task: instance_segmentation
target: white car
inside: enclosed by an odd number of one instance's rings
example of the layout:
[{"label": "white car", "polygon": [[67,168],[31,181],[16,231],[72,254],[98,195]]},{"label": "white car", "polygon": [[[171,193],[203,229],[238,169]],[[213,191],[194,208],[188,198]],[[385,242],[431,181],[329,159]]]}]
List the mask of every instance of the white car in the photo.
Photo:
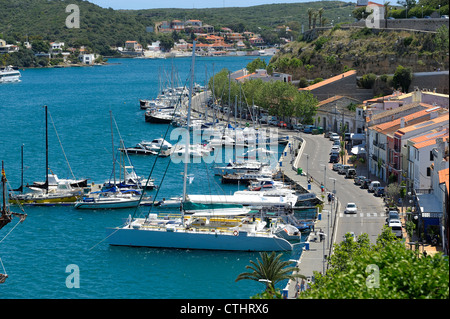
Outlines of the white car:
[{"label": "white car", "polygon": [[334,141],[332,140],[339,139],[339,135],[336,133],[333,132],[329,134],[329,140]]},{"label": "white car", "polygon": [[357,212],[357,207],[355,203],[348,203],[345,209],[344,213],[347,214],[356,214]]},{"label": "white car", "polygon": [[333,170],[335,171],[339,171],[339,170],[343,165],[340,163],[334,163],[332,167]]},{"label": "white car", "polygon": [[333,145],[331,149],[331,152],[335,152],[339,153],[340,151],[340,146],[336,145]]}]

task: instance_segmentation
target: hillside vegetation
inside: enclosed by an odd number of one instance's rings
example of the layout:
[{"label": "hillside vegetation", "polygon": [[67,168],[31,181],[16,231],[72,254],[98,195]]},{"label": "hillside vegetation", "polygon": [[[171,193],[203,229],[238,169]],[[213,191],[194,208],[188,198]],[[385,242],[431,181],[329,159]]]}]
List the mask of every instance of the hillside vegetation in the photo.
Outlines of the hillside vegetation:
[{"label": "hillside vegetation", "polygon": [[[261,33],[269,41],[276,42],[280,38],[279,33],[272,31],[279,25],[289,25],[290,31],[282,35],[296,40],[301,32],[302,23],[306,31],[308,24],[308,8],[316,9],[323,8],[323,17],[330,21],[339,17],[348,17],[354,8],[354,3],[338,1],[320,1],[307,3],[277,4],[238,8],[178,9],[121,10],[105,9],[87,1],[75,0],[68,1],[58,0],[0,0],[0,37],[11,43],[18,41],[22,42],[26,40],[40,39],[48,41],[62,41],[70,46],[77,47],[84,45],[103,55],[111,55],[110,46],[123,46],[126,40],[136,40],[144,46],[159,39],[159,35],[152,32],[147,32],[145,28],[163,20],[178,20],[197,19],[214,26],[216,31],[223,27],[228,27],[237,32],[249,31]],[[69,14],[65,10],[68,4],[76,4],[80,10],[80,29],[68,29],[64,23]]]},{"label": "hillside vegetation", "polygon": [[398,65],[411,68],[413,72],[434,71],[438,69],[448,70],[449,64],[448,49],[449,51],[448,30],[445,26],[438,30],[438,34],[388,30],[384,31],[365,28],[335,28],[323,31],[314,30],[316,34],[304,41],[294,41],[284,47],[270,61],[269,68],[293,74],[294,79],[307,78],[305,79],[326,78],[341,73],[350,69],[355,69],[358,75],[373,73],[378,75],[394,73]]}]

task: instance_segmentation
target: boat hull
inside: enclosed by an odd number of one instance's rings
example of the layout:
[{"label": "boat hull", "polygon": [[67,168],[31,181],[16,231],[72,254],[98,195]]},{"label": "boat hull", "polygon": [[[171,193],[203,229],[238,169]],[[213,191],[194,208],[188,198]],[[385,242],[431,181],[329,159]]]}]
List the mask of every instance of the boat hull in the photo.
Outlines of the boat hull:
[{"label": "boat hull", "polygon": [[20,198],[10,198],[11,204],[30,205],[38,206],[41,205],[45,206],[46,205],[72,205],[78,200],[80,196],[54,196],[50,197],[42,196],[33,196]]},{"label": "boat hull", "polygon": [[146,113],[145,116],[145,121],[150,123],[161,124],[169,124],[172,122],[173,118],[174,117],[161,117],[150,115]]},{"label": "boat hull", "polygon": [[76,203],[75,206],[76,209],[88,209],[92,210],[101,209],[113,209],[130,208],[134,208],[138,206],[139,204],[139,199],[135,199],[137,200],[121,201],[112,201],[108,202],[102,201],[95,201],[89,202],[85,201]]},{"label": "boat hull", "polygon": [[223,233],[210,231],[199,232],[191,231],[167,231],[166,229],[156,230],[157,229],[148,230],[129,228],[107,228],[107,236],[110,245],[117,246],[127,246],[144,247],[163,248],[186,249],[214,250],[235,251],[292,251],[293,245],[286,240],[275,236],[262,236],[252,235],[245,232],[234,233],[228,232]]}]

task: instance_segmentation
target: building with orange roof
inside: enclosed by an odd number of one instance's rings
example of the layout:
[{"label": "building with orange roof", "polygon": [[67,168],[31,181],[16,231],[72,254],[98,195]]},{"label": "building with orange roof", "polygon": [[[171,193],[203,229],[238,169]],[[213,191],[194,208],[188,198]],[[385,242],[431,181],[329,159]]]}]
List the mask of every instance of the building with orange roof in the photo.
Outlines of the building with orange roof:
[{"label": "building with orange roof", "polygon": [[350,97],[357,99],[360,103],[363,101],[373,97],[373,90],[362,89],[358,88],[357,83],[357,74],[355,70],[351,70],[332,77],[311,85],[307,87],[303,88],[298,88],[299,92],[304,91],[309,91],[320,101],[325,100],[337,94]]},{"label": "building with orange roof", "polygon": [[[449,114],[447,109],[436,107],[424,111],[429,113],[429,119],[415,124],[405,125],[396,131],[392,136],[393,143],[388,144],[389,148],[388,159],[388,168],[389,174],[392,174],[396,176],[398,181],[405,180],[405,176],[401,177],[401,173],[407,174],[406,171],[408,163],[407,159],[408,155],[406,146],[408,139],[416,137],[424,133],[429,132],[434,129],[439,129],[441,130],[449,125]],[[430,176],[430,172],[426,175]]]},{"label": "building with orange roof", "polygon": [[440,138],[449,138],[449,126],[447,122],[445,125],[426,132],[408,140],[406,144],[406,152],[407,156],[406,161],[406,174],[405,179],[407,183],[408,189],[426,189],[432,187],[431,180],[431,165],[433,162],[432,150],[436,147],[437,139]]},{"label": "building with orange roof", "polygon": [[[395,140],[394,137],[398,130],[404,131],[408,127],[428,121],[433,118],[437,118],[443,112],[448,112],[448,110],[440,108],[434,108],[431,106],[414,113],[408,114],[400,118],[368,127],[366,134],[367,135],[368,165],[370,173],[375,175],[386,182],[391,174],[394,174],[397,180],[399,180],[402,172],[402,160],[406,160],[406,154],[402,153],[402,146],[406,144],[406,140]],[[418,127],[416,132],[407,136],[414,136],[423,133]],[[408,109],[408,105],[403,107]]]},{"label": "building with orange roof", "polygon": [[431,187],[426,189],[414,188],[412,193],[414,197],[414,212],[418,219],[419,234],[422,234],[424,239],[429,243],[431,242],[431,235],[437,234],[438,245],[442,247],[443,252],[448,254],[449,240],[449,233],[448,235],[449,223],[448,214],[449,208],[448,204],[449,198],[449,194],[448,190],[449,186],[449,137],[437,137],[436,144],[431,153],[432,159],[432,163],[430,167]]},{"label": "building with orange roof", "polygon": [[248,73],[247,69],[242,69],[232,73],[231,76],[232,79],[238,82],[242,82],[253,79],[260,79],[265,82],[274,81],[292,82],[292,75],[278,72],[274,72],[270,76],[265,69],[258,69],[252,73]]}]

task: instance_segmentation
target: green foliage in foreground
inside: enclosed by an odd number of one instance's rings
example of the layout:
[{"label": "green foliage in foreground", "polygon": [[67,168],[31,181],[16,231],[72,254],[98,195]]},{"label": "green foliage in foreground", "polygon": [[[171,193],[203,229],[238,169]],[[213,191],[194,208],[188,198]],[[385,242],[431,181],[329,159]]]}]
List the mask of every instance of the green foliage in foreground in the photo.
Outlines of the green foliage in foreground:
[{"label": "green foliage in foreground", "polygon": [[266,289],[264,293],[279,295],[279,292],[276,292],[274,288],[275,284],[286,279],[292,279],[300,277],[305,278],[304,276],[298,273],[294,274],[292,272],[298,270],[297,267],[289,267],[292,263],[289,261],[285,261],[281,260],[283,254],[281,253],[277,255],[273,251],[270,255],[266,252],[261,252],[260,255],[261,260],[257,259],[256,262],[250,260],[251,266],[246,266],[246,269],[253,270],[250,272],[246,272],[239,274],[235,281],[239,281],[245,279],[257,281],[260,281],[266,284]]},{"label": "green foliage in foreground", "polygon": [[376,244],[371,244],[367,234],[362,234],[355,240],[348,234],[345,240],[335,247],[334,252],[329,261],[329,268],[324,276],[315,272],[315,282],[309,290],[300,294],[298,298],[305,299],[449,299],[449,264],[448,257],[438,253],[432,256],[424,256],[406,248],[404,241],[396,239],[389,228],[385,226],[382,233],[379,237]]}]

